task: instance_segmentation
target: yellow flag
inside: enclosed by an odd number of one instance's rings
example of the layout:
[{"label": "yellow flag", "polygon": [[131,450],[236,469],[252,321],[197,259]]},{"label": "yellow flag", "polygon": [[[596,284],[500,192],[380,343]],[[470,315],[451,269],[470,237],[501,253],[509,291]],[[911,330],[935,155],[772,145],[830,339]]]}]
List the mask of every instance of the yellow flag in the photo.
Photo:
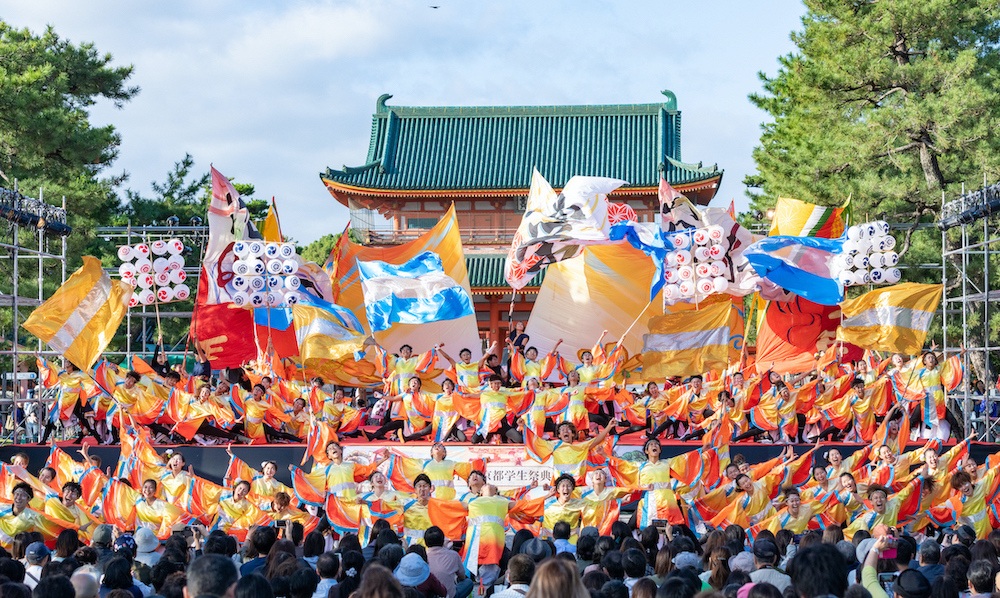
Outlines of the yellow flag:
[{"label": "yellow flag", "polygon": [[133,287],[118,280],[112,280],[102,269],[100,260],[91,256],[83,256],[84,265],[78,270],[46,301],[34,311],[22,326],[48,344],[50,348],[63,354],[65,358],[81,369],[88,370],[104,350],[116,331],[127,310]]},{"label": "yellow flag", "polygon": [[775,211],[769,236],[781,235],[796,236],[807,236],[825,238],[837,238],[845,231],[845,223],[844,219],[846,207],[836,208],[811,204],[792,198],[779,197],[775,207]]},{"label": "yellow flag", "polygon": [[643,379],[651,380],[674,376],[701,374],[712,369],[727,367],[729,358],[731,302],[726,301],[695,311],[688,310],[651,318],[648,325],[650,333],[644,336],[643,357]]},{"label": "yellow flag", "polygon": [[902,283],[882,289],[872,291],[857,298],[842,303],[843,321],[837,332],[837,339],[848,342],[865,349],[890,351],[911,355],[918,355],[923,347],[929,327],[942,295],[943,286],[939,284]]},{"label": "yellow flag", "polygon": [[280,243],[284,241],[280,230],[280,225],[276,208],[273,200],[262,226],[261,233],[266,242],[273,242]]}]

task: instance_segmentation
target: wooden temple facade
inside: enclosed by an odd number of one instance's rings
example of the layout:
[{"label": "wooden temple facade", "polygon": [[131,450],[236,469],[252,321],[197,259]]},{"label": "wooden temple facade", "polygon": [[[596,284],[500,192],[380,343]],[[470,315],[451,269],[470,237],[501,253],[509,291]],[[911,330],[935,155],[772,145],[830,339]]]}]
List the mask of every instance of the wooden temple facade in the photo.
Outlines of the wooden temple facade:
[{"label": "wooden temple facade", "polygon": [[523,213],[534,167],[558,190],[574,175],[607,176],[630,181],[611,195],[612,201],[629,203],[641,221],[655,221],[659,212],[658,188],[661,177],[697,204],[706,205],[715,196],[723,174],[722,169],[681,162],[681,116],[674,93],[664,90],[665,102],[656,104],[573,106],[403,107],[386,105],[391,95],[383,95],[377,100],[367,157],[363,166],[327,169],[319,175],[333,197],[351,210],[352,227],[365,244],[388,245],[408,242],[432,228],[453,202],[456,208],[483,343],[502,340],[512,324],[506,317],[513,297],[514,321],[527,320],[545,273],[513,296],[503,277],[504,258]]}]

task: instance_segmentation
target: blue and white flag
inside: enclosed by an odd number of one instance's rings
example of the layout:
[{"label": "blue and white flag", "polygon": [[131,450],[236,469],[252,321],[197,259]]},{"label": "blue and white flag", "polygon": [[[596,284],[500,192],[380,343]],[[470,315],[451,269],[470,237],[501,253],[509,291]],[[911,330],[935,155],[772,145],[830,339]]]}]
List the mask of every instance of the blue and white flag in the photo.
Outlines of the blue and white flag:
[{"label": "blue and white flag", "polygon": [[837,278],[836,258],[844,252],[845,237],[829,239],[811,237],[773,236],[759,240],[746,249],[743,254],[760,277],[766,279],[788,291],[815,303],[826,305],[836,305],[844,301],[844,286]]},{"label": "blue and white flag", "polygon": [[663,286],[665,282],[663,275],[663,265],[668,252],[662,229],[655,223],[640,223],[632,221],[624,221],[612,225],[610,231],[610,240],[615,241],[624,240],[650,257],[655,268],[655,271],[650,290],[650,301],[654,298]]},{"label": "blue and white flag", "polygon": [[357,261],[362,285],[366,314],[373,332],[388,330],[394,323],[413,324],[422,324],[444,320],[451,320],[474,314],[471,297],[460,284],[445,273],[440,256],[430,251],[425,251],[401,265],[395,265],[380,261]]}]

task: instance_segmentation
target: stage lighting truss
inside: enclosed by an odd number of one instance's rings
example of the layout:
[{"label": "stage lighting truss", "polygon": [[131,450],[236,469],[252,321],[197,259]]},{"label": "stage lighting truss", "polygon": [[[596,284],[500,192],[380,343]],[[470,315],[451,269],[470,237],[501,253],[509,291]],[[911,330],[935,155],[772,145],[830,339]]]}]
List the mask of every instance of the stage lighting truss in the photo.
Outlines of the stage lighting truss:
[{"label": "stage lighting truss", "polygon": [[966,225],[996,213],[1000,213],[1000,182],[975,191],[967,193],[956,199],[946,203],[942,206],[940,218],[937,224],[938,229],[942,232],[955,227]]},{"label": "stage lighting truss", "polygon": [[62,208],[50,205],[39,199],[30,198],[8,189],[0,188],[0,218],[4,219],[23,227],[40,229],[48,234],[65,237],[72,232],[72,228],[67,225],[67,218],[66,211]]}]

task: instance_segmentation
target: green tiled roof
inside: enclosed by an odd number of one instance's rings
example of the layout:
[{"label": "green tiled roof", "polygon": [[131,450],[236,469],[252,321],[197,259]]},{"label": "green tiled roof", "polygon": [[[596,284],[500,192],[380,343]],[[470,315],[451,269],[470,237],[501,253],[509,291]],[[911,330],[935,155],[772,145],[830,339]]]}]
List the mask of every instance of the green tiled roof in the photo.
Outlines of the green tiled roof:
[{"label": "green tiled roof", "polygon": [[320,177],[346,185],[379,190],[528,189],[533,166],[556,188],[560,188],[574,175],[606,176],[625,179],[635,187],[657,187],[662,174],[673,185],[704,180],[722,173],[716,166],[705,168],[680,162],[681,115],[674,94],[665,90],[666,101],[661,104],[515,107],[401,107],[385,105],[391,95],[383,95],[378,99],[366,165],[339,170],[327,169]]},{"label": "green tiled roof", "polygon": [[[493,254],[478,255],[474,254],[465,257],[471,288],[493,288],[509,286],[504,277],[505,255]],[[540,287],[545,275],[544,269],[531,279],[525,287]]]}]

